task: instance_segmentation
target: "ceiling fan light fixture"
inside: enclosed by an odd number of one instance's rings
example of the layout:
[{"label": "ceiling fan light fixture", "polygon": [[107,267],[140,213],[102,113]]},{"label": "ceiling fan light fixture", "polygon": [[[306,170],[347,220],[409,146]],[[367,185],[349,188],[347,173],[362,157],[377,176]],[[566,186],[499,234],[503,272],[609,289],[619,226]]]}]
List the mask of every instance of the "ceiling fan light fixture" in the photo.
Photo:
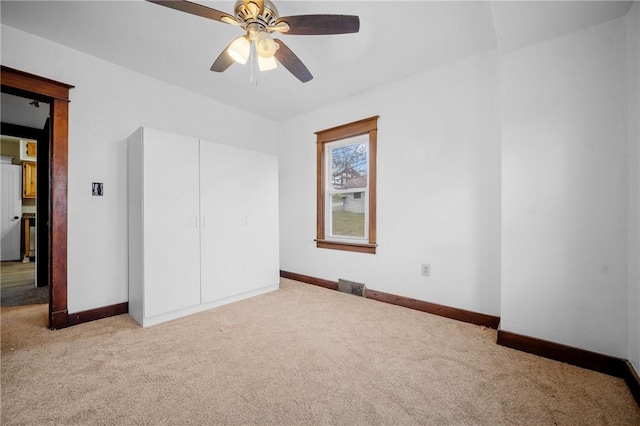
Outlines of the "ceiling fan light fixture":
[{"label": "ceiling fan light fixture", "polygon": [[235,39],[229,46],[227,52],[231,56],[233,60],[241,64],[245,64],[250,56],[250,42],[246,36],[242,36]]},{"label": "ceiling fan light fixture", "polygon": [[277,9],[271,0],[236,0],[233,15],[203,5],[193,0],[164,1],[146,0],[152,3],[208,19],[240,27],[245,30],[245,35],[236,39],[221,52],[209,70],[216,72],[222,72],[229,68],[234,61],[245,65],[251,57],[251,70],[252,76],[257,64],[262,72],[276,67],[278,62],[304,84],[314,78],[298,56],[280,39],[273,39],[271,34],[276,32],[293,35],[328,35],[358,33],[360,28],[359,16],[351,15],[324,14],[298,15],[280,17]]},{"label": "ceiling fan light fixture", "polygon": [[269,57],[265,57],[258,55],[258,66],[260,71],[268,71],[277,68],[277,62],[274,56]]},{"label": "ceiling fan light fixture", "polygon": [[278,47],[277,43],[273,39],[269,33],[262,31],[257,34],[255,38],[256,48],[257,52],[259,56],[265,58],[269,58],[273,57]]}]

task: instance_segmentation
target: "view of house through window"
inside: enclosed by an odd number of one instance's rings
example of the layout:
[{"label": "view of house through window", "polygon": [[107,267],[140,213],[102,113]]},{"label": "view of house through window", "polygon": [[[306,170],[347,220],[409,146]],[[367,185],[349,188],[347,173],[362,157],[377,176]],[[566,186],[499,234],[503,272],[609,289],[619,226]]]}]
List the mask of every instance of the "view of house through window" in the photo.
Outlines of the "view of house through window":
[{"label": "view of house through window", "polygon": [[370,118],[330,129],[317,132],[317,161],[318,165],[317,178],[317,247],[369,253],[375,253],[376,245],[376,216],[375,212],[376,198],[375,194],[376,182],[375,172],[376,167],[377,122],[378,115]]},{"label": "view of house through window", "polygon": [[334,238],[340,238],[364,240],[368,239],[368,222],[366,218],[368,211],[367,199],[368,183],[368,136],[359,136],[353,138],[326,144],[326,158],[330,159],[326,166],[330,168],[325,175],[328,179],[326,195],[328,199],[326,205],[330,228],[329,235]]}]

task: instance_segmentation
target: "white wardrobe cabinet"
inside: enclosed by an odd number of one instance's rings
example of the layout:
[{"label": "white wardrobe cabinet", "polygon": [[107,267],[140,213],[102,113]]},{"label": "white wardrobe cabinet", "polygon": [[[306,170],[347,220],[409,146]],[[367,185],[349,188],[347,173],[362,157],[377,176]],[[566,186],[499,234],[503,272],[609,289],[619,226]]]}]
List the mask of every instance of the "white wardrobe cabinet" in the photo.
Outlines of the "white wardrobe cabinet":
[{"label": "white wardrobe cabinet", "polygon": [[278,168],[275,156],[141,127],[128,139],[129,231],[129,313],[141,325],[148,326],[277,289],[279,284],[278,205]]}]

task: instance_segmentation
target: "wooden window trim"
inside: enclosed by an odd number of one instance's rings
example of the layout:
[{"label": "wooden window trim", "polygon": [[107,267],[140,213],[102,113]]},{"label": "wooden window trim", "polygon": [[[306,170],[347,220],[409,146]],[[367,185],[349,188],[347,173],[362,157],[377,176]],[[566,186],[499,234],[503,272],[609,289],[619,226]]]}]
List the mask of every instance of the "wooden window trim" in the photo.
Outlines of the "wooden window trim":
[{"label": "wooden window trim", "polygon": [[[377,142],[377,121],[380,116],[373,116],[368,118],[321,131],[315,132],[317,136],[317,214],[316,247],[321,248],[375,254],[377,246],[376,221],[376,208]],[[367,243],[339,241],[326,239],[325,226],[325,145],[331,142],[367,134],[369,138],[369,191],[369,237]]]}]

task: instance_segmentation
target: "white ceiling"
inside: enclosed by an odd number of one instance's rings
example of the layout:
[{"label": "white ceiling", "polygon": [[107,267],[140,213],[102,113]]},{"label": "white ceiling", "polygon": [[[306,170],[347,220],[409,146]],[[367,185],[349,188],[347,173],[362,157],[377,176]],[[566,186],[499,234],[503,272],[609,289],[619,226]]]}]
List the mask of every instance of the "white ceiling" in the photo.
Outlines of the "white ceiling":
[{"label": "white ceiling", "polygon": [[524,1],[518,2],[506,1],[492,2],[493,17],[500,50],[503,54],[531,44],[546,40],[604,22],[622,17],[629,11],[632,2],[628,1]]},{"label": "white ceiling", "polygon": [[[281,16],[328,13],[358,15],[362,24],[358,34],[320,36],[281,35],[282,40],[302,59],[315,78],[303,85],[283,67],[259,74],[257,81],[250,82],[250,67],[235,64],[222,74],[209,71],[211,64],[230,41],[242,33],[237,27],[180,12],[143,1],[1,1],[0,6],[1,23],[70,47],[273,120],[281,120],[374,88],[421,73],[487,50],[497,48],[504,53],[544,40],[624,16],[631,6],[631,2],[603,1],[543,2],[375,1],[302,1],[274,0]],[[234,1],[197,1],[210,7],[232,14]]]},{"label": "white ceiling", "polygon": [[38,108],[30,104],[33,99],[16,96],[5,93],[0,93],[0,100],[1,121],[4,123],[19,125],[37,129],[43,129],[50,112],[49,104],[44,102],[38,102]]}]

